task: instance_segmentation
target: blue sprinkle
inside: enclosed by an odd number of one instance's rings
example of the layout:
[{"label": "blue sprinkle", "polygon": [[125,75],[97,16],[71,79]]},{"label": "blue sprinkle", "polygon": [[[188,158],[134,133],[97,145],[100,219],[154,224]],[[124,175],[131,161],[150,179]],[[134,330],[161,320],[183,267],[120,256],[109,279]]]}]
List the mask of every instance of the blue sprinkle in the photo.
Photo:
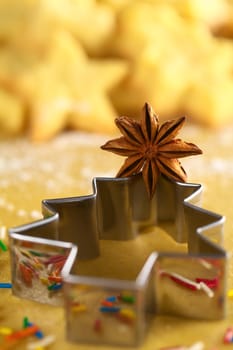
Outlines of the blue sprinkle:
[{"label": "blue sprinkle", "polygon": [[12,284],[10,283],[0,283],[0,288],[12,288]]},{"label": "blue sprinkle", "polygon": [[[45,338],[44,337],[44,335],[42,331],[40,330],[39,330],[35,332],[35,336],[39,339]],[[29,322],[27,323],[27,327],[30,327],[34,325],[33,323]]]},{"label": "blue sprinkle", "polygon": [[35,334],[35,336],[39,339],[45,338],[44,337],[44,335],[42,331],[38,330]]},{"label": "blue sprinkle", "polygon": [[111,313],[115,313],[119,312],[120,308],[121,307],[114,307],[116,306],[111,307],[103,306],[98,309],[102,312]]},{"label": "blue sprinkle", "polygon": [[115,296],[109,296],[111,297],[107,297],[106,300],[107,301],[114,302],[118,301],[117,297]]},{"label": "blue sprinkle", "polygon": [[57,283],[59,284],[55,284],[50,287],[52,287],[51,290],[58,290],[62,288],[62,283]]}]

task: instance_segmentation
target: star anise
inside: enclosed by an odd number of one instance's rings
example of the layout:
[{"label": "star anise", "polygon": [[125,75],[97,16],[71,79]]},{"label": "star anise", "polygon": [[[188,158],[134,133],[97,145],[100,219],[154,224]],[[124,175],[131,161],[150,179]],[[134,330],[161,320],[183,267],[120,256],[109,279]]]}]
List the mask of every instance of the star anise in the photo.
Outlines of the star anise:
[{"label": "star anise", "polygon": [[115,123],[123,135],[122,137],[108,141],[105,145],[101,146],[102,149],[109,151],[122,156],[127,156],[127,158],[115,177],[127,177],[138,173],[142,171],[143,178],[145,183],[148,194],[152,198],[155,192],[158,179],[160,173],[171,179],[181,182],[185,182],[187,178],[186,172],[181,165],[178,158],[201,154],[202,152],[195,144],[182,141],[181,139],[175,138],[185,121],[185,116],[175,120],[170,120],[165,122],[159,126],[159,120],[152,108],[148,103],[144,104],[142,120],[138,121],[128,117],[120,117],[115,119]]}]

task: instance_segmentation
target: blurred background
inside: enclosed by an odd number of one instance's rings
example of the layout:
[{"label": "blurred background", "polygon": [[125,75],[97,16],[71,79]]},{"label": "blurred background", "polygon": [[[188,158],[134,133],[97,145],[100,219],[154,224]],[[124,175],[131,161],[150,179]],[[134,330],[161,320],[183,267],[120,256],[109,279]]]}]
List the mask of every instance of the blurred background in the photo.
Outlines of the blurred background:
[{"label": "blurred background", "polygon": [[45,141],[68,129],[104,133],[109,133],[115,130],[113,119],[119,115],[127,115],[138,119],[145,101],[150,103],[161,120],[187,115],[188,122],[212,128],[219,128],[233,123],[233,0],[48,0],[0,0],[0,136],[6,137],[24,134],[33,141]]}]

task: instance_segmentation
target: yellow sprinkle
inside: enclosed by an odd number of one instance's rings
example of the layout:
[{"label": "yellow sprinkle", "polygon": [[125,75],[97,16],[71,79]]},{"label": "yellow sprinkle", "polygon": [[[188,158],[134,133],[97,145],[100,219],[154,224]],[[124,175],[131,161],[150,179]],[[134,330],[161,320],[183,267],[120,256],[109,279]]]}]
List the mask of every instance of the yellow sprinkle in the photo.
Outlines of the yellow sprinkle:
[{"label": "yellow sprinkle", "polygon": [[30,252],[26,250],[22,249],[21,248],[21,253],[29,258],[32,258],[32,256]]},{"label": "yellow sprinkle", "polygon": [[135,312],[131,309],[121,309],[119,312],[120,315],[124,317],[126,317],[130,319],[134,319],[135,317]]},{"label": "yellow sprinkle", "polygon": [[5,327],[1,327],[0,330],[0,334],[5,335],[9,335],[13,333],[13,330],[11,328]]},{"label": "yellow sprinkle", "polygon": [[40,346],[38,347],[36,347],[35,350],[44,350],[45,348]]},{"label": "yellow sprinkle", "polygon": [[233,296],[233,289],[230,289],[227,294],[229,298],[232,298]]},{"label": "yellow sprinkle", "polygon": [[48,285],[48,279],[45,277],[40,277],[40,280],[43,284]]},{"label": "yellow sprinkle", "polygon": [[43,265],[41,263],[37,262],[36,262],[32,265],[37,269],[43,270],[41,269],[43,269]]},{"label": "yellow sprinkle", "polygon": [[87,309],[86,305],[82,304],[78,305],[76,305],[72,307],[72,311],[75,312],[82,312],[87,310]]}]

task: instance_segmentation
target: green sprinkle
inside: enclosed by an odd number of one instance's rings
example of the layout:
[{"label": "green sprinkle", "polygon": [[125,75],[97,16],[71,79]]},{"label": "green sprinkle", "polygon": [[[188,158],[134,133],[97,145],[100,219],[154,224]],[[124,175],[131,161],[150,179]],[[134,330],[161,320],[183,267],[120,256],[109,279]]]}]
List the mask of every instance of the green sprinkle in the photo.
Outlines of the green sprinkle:
[{"label": "green sprinkle", "polygon": [[135,303],[135,297],[132,295],[123,295],[125,294],[121,295],[121,300],[124,302],[129,303],[133,303],[131,304]]},{"label": "green sprinkle", "polygon": [[5,253],[8,249],[7,246],[5,244],[1,239],[0,242],[0,247]]},{"label": "green sprinkle", "polygon": [[52,290],[54,285],[53,283],[51,286],[50,284],[47,288],[48,290]]},{"label": "green sprinkle", "polygon": [[47,287],[49,289],[47,290],[54,291],[58,290],[62,288],[62,283],[56,283],[56,282],[52,284]]},{"label": "green sprinkle", "polygon": [[32,255],[42,257],[47,255],[45,254],[44,253],[32,250],[29,250],[29,251]]},{"label": "green sprinkle", "polygon": [[28,317],[25,316],[23,319],[23,328],[27,328],[29,323],[29,321]]},{"label": "green sprinkle", "polygon": [[47,287],[49,291],[50,290],[54,290],[54,289],[56,285],[56,283],[54,283],[52,284]]}]

